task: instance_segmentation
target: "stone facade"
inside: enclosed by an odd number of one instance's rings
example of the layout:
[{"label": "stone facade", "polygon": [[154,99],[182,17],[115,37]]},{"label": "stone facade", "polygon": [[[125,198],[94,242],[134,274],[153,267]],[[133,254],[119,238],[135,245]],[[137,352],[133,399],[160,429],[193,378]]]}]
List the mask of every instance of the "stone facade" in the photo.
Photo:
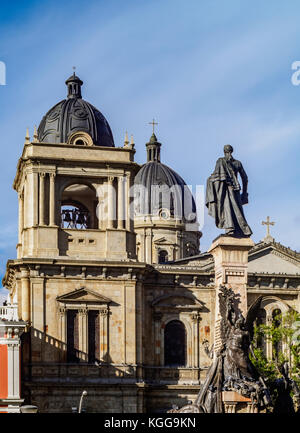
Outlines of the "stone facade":
[{"label": "stone facade", "polygon": [[[18,301],[18,317],[27,323],[27,331],[22,336],[22,396],[27,404],[37,405],[40,412],[71,412],[71,408],[78,405],[82,390],[87,390],[84,406],[88,412],[153,412],[168,411],[174,403],[180,407],[195,399],[211,361],[205,352],[203,342],[207,341],[211,346],[214,336],[216,298],[214,262],[211,254],[198,252],[200,233],[187,231],[182,221],[161,219],[157,221],[148,215],[142,220],[132,218],[133,198],[130,192],[140,166],[134,162],[134,144],[126,141],[122,147],[96,147],[86,131],[77,131],[80,143],[76,142],[73,135],[67,143],[40,142],[36,134],[32,142],[27,136],[22,155],[19,161],[14,186],[19,198],[19,238],[17,248],[17,259],[8,261],[3,284]],[[248,276],[244,274],[247,294],[244,307],[249,308],[259,295],[263,295],[262,307],[269,317],[275,307],[284,311],[290,308],[300,311],[300,255],[276,243],[263,241],[250,250]],[[183,365],[166,365],[167,347],[167,334],[172,336],[173,324],[183,330]],[[158,251],[163,248],[168,251],[168,263],[158,263]],[[72,219],[77,211],[82,221],[77,224]],[[96,359],[90,352],[97,353]]]}]

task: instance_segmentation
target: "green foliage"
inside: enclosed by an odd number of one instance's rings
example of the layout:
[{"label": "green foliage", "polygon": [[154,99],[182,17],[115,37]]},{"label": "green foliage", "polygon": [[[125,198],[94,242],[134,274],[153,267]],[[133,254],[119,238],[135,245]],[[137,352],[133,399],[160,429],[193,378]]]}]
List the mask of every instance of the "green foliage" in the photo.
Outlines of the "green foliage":
[{"label": "green foliage", "polygon": [[[273,319],[271,324],[262,324],[254,327],[254,335],[252,343],[252,352],[250,355],[250,359],[264,378],[269,382],[281,377],[280,370],[284,362],[288,362],[290,369],[290,377],[296,381],[300,387],[300,334],[299,330],[300,326],[300,314],[293,310],[291,310],[284,314],[277,314]],[[272,359],[267,359],[264,348],[268,342],[272,353]],[[297,325],[299,326],[297,335]]]}]

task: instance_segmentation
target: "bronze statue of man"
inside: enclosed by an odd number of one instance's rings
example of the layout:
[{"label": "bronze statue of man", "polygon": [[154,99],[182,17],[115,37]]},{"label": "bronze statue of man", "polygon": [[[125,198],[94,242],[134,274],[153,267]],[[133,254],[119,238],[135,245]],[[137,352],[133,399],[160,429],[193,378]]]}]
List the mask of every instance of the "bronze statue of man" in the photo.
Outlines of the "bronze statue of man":
[{"label": "bronze statue of man", "polygon": [[[248,195],[247,191],[248,179],[241,162],[232,157],[233,149],[232,145],[224,145],[224,157],[217,159],[215,170],[207,180],[206,201],[209,215],[215,219],[215,223],[218,228],[225,229],[226,235],[237,237],[247,237],[251,236],[252,232],[245,218],[242,206],[248,203]],[[242,192],[238,178],[238,173],[242,181]]]}]

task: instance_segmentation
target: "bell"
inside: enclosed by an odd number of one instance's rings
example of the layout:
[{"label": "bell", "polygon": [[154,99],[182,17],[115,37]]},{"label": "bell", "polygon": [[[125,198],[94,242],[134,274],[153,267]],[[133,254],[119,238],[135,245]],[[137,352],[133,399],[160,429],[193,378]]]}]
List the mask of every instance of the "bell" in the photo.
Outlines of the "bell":
[{"label": "bell", "polygon": [[85,221],[84,222],[84,217],[82,213],[83,212],[79,212],[76,223],[82,225],[83,225]]},{"label": "bell", "polygon": [[64,221],[66,222],[70,222],[71,220],[70,212],[68,211],[64,213]]}]

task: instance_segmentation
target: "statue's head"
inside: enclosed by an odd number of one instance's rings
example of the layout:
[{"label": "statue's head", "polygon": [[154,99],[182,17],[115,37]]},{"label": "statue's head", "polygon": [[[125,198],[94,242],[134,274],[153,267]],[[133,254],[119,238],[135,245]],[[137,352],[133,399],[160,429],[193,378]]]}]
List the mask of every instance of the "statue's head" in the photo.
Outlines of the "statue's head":
[{"label": "statue's head", "polygon": [[231,159],[232,157],[233,148],[230,144],[226,144],[224,147],[224,154],[226,159]]},{"label": "statue's head", "polygon": [[233,151],[234,150],[232,146],[228,144],[227,143],[224,147],[224,153],[232,153]]},{"label": "statue's head", "polygon": [[231,158],[231,156],[233,152],[234,149],[233,148],[231,145],[228,144],[224,146],[224,153],[226,158]]}]

